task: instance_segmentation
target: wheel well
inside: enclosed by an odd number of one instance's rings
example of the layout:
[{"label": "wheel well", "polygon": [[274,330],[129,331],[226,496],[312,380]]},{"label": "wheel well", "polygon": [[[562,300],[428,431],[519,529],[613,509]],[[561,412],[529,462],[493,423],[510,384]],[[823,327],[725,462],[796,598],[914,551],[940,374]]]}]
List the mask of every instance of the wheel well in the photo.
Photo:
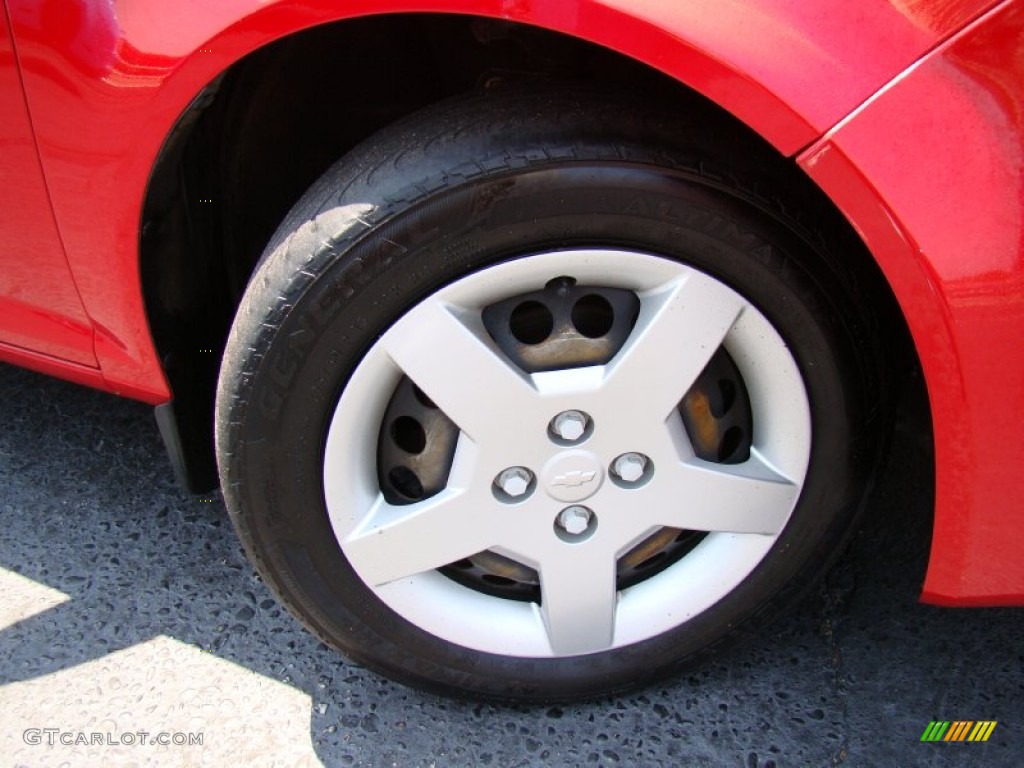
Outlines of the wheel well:
[{"label": "wheel well", "polygon": [[[457,94],[507,81],[561,80],[600,88],[638,90],[681,104],[712,108],[704,99],[681,84],[625,56],[573,38],[516,23],[455,15],[399,14],[344,21],[313,28],[268,45],[235,64],[200,93],[176,124],[154,167],[144,205],[140,246],[141,276],[150,327],[175,398],[158,416],[180,478],[194,491],[211,490],[217,483],[212,434],[214,393],[221,354],[235,312],[250,274],[271,236],[296,201],[330,165],[373,132],[426,105]],[[898,313],[890,292],[879,279],[883,301]],[[813,186],[792,166],[792,183]],[[871,257],[864,251],[865,266],[878,272]]]}]

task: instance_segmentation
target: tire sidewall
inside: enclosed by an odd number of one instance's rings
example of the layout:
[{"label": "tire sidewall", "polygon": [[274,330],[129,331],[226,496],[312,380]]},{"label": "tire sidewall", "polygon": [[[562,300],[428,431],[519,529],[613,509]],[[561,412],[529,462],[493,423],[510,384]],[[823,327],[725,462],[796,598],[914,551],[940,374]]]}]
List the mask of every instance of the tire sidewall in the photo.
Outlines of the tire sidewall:
[{"label": "tire sidewall", "polygon": [[[710,651],[730,634],[755,631],[757,620],[816,574],[827,554],[836,550],[853,516],[866,473],[864,445],[869,444],[861,394],[850,387],[858,363],[848,326],[853,315],[815,250],[790,224],[755,201],[683,169],[578,156],[570,161],[481,173],[469,178],[433,171],[438,189],[418,178],[404,189],[394,183],[373,199],[363,188],[319,206],[315,237],[300,227],[281,240],[254,277],[245,301],[250,319],[233,332],[218,405],[218,435],[226,500],[247,548],[276,593],[324,639],[360,661],[391,676],[432,690],[470,692],[492,698],[561,699],[612,692],[653,679]],[[443,285],[499,262],[541,252],[582,247],[625,248],[674,259],[710,274],[739,292],[762,312],[785,339],[804,379],[811,407],[813,443],[806,482],[792,518],[770,552],[743,583],[713,607],[659,637],[603,653],[562,659],[519,659],[478,652],[439,640],[401,618],[375,597],[346,562],[328,520],[322,487],[323,455],[327,426],[344,385],[366,350],[401,314]],[[348,205],[368,205],[357,220],[342,220],[330,213]]]}]

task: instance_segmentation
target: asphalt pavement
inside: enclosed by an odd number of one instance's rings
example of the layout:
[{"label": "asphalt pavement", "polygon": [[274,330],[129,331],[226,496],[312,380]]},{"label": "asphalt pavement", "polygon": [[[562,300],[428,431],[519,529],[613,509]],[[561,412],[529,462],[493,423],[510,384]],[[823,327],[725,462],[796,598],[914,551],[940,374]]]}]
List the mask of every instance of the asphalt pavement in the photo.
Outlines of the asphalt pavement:
[{"label": "asphalt pavement", "polygon": [[[0,766],[94,765],[271,766],[744,766],[1018,766],[1024,753],[1024,609],[938,609],[916,603],[927,557],[932,486],[926,419],[919,391],[909,386],[889,462],[852,546],[825,582],[761,636],[721,656],[715,663],[632,695],[572,706],[500,707],[421,695],[347,662],[311,636],[277,604],[246,562],[218,495],[191,496],[176,486],[149,407],[0,364]],[[998,722],[985,743],[921,743],[920,738],[931,720]]]}]

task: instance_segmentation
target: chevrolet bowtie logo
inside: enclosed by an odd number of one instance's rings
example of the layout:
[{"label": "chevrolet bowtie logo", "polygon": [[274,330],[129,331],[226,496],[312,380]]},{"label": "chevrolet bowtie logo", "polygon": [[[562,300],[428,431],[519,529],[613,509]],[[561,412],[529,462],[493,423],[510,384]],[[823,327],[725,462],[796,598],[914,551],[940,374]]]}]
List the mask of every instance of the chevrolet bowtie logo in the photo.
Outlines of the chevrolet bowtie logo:
[{"label": "chevrolet bowtie logo", "polygon": [[551,483],[554,486],[564,486],[573,487],[580,486],[593,481],[596,475],[596,471],[590,471],[574,470],[555,476]]}]

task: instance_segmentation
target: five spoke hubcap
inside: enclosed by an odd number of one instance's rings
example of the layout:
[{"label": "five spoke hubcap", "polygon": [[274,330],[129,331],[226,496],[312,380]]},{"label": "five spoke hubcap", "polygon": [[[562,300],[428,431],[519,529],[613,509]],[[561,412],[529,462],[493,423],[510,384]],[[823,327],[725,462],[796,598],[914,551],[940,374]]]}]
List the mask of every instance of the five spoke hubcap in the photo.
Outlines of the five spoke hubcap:
[{"label": "five spoke hubcap", "polygon": [[[327,437],[323,481],[328,514],[341,549],[369,589],[405,619],[451,642],[492,653],[539,657],[594,653],[643,640],[670,630],[719,601],[749,575],[780,536],[798,499],[810,454],[811,430],[806,391],[786,344],[763,315],[728,286],[704,273],[658,256],[619,250],[579,250],[540,254],[491,267],[457,281],[424,300],[387,329],[354,372],[337,404]],[[740,377],[749,423],[728,416],[738,398],[736,384],[718,368],[723,349]],[[464,563],[485,564],[476,589],[445,574]],[[525,599],[504,599],[487,586],[503,580],[532,586]],[[667,550],[686,533],[698,534],[697,544],[686,549]],[[648,570],[626,581],[621,574],[626,562]]]}]

